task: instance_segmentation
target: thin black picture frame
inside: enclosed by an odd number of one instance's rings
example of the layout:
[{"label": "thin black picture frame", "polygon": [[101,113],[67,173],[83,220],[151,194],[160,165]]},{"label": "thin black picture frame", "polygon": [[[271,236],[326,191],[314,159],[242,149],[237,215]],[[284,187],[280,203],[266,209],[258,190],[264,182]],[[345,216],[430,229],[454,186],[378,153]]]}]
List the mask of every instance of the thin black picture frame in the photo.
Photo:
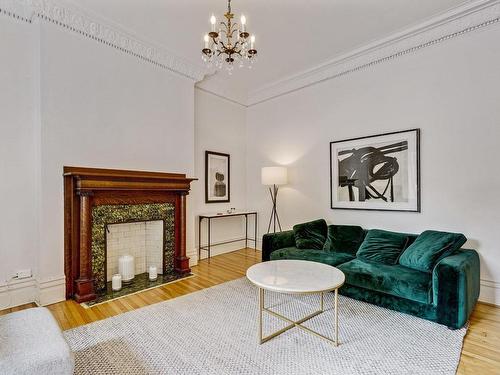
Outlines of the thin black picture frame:
[{"label": "thin black picture frame", "polygon": [[[230,202],[230,154],[223,153],[211,151],[205,151],[205,203],[226,203]],[[209,200],[209,191],[208,186],[209,174],[208,170],[209,158],[210,155],[222,156],[227,158],[227,168],[228,172],[227,179],[227,199],[221,200]]]},{"label": "thin black picture frame", "polygon": [[[409,212],[420,213],[421,211],[421,173],[420,150],[421,131],[420,128],[415,128],[411,129],[366,136],[358,137],[330,142],[329,146],[330,150],[330,160],[329,164],[330,170],[330,208],[337,210],[348,210],[371,211]],[[414,210],[390,209],[390,208],[385,209],[381,208],[360,208],[338,207],[334,207],[333,200],[333,144],[359,140],[404,133],[408,133],[410,132],[415,132],[416,136],[416,169],[417,175],[416,179],[417,185],[417,208]]]}]

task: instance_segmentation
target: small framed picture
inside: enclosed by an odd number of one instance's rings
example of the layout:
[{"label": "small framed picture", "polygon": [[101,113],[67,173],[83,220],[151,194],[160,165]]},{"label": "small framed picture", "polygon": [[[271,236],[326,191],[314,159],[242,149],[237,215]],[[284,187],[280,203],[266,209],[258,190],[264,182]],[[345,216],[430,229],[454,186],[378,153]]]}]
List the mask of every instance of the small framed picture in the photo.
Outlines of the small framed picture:
[{"label": "small framed picture", "polygon": [[222,153],[210,151],[205,151],[205,203],[215,203],[230,202],[230,155]]},{"label": "small framed picture", "polygon": [[420,129],[409,130],[364,137],[335,141],[330,143],[330,175],[331,209],[382,210],[416,212],[420,212]]}]

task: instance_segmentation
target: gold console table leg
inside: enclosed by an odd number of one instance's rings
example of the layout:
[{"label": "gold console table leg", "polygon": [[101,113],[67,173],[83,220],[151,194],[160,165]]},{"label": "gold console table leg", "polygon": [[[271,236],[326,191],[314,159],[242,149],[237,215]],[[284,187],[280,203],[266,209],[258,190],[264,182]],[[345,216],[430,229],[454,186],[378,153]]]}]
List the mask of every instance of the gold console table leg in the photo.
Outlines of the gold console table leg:
[{"label": "gold console table leg", "polygon": [[[335,308],[335,339],[332,339],[302,325],[306,321],[324,312],[324,293],[320,292],[320,308],[319,310],[296,321],[290,319],[265,307],[264,290],[265,289],[259,288],[259,343],[262,344],[292,328],[296,327],[325,340],[338,346],[338,289],[335,290],[335,300],[334,304]],[[264,337],[263,332],[263,317],[264,311],[290,324],[279,330]]]}]

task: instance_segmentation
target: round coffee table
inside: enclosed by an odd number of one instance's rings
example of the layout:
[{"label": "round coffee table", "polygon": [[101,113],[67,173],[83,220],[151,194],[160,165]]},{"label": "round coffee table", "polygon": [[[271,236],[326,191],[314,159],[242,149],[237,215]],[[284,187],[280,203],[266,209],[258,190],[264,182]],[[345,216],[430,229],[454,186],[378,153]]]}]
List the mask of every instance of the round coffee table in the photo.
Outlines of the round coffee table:
[{"label": "round coffee table", "polygon": [[[276,260],[261,263],[254,265],[248,269],[246,275],[249,280],[259,288],[259,336],[260,344],[264,343],[269,340],[294,327],[297,327],[307,332],[311,333],[332,343],[338,346],[338,289],[344,284],[345,276],[342,271],[332,266],[316,262],[300,260]],[[265,307],[264,296],[264,290],[281,293],[290,294],[320,294],[320,309],[313,313],[297,321],[292,320]],[[323,293],[334,290],[335,337],[332,339],[308,328],[301,324],[306,321],[320,314],[324,311],[324,302]],[[289,323],[289,325],[265,337],[263,335],[262,319],[264,311]]]}]

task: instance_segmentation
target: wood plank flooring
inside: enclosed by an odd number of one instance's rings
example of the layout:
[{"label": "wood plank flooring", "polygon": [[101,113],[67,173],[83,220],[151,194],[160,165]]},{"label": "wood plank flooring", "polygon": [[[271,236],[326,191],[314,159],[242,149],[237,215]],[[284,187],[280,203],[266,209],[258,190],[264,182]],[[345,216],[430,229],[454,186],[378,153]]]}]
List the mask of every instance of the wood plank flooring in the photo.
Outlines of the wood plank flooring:
[{"label": "wood plank flooring", "polygon": [[[73,301],[66,301],[48,306],[63,330],[68,329],[99,320],[196,291],[244,276],[248,267],[260,261],[260,252],[256,252],[252,249],[243,249],[233,252],[213,257],[210,261],[204,260],[193,268],[194,277],[163,286],[85,309]],[[476,307],[471,317],[469,330],[465,338],[459,367],[457,373],[461,375],[468,374],[480,375],[500,374],[500,308],[480,303]],[[0,311],[0,315],[32,307],[33,303],[15,308]]]}]

